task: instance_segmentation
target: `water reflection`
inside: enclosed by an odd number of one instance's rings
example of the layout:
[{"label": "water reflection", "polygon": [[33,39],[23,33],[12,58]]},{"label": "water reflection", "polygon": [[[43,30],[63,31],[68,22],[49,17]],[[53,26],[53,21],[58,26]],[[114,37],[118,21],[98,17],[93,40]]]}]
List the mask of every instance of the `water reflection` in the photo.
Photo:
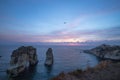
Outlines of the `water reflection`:
[{"label": "water reflection", "polygon": [[35,67],[30,67],[23,73],[22,73],[18,76],[14,78],[12,78],[8,77],[8,80],[33,80],[33,79],[36,74],[37,70],[37,66],[33,66]]},{"label": "water reflection", "polygon": [[52,72],[53,66],[54,65],[50,66],[45,66],[47,74],[50,74]]}]

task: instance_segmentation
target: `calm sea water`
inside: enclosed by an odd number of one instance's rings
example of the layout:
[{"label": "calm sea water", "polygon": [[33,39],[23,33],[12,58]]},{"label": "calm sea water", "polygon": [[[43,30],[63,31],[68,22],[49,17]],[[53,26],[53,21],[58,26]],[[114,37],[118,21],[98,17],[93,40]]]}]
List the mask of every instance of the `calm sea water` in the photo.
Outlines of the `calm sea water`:
[{"label": "calm sea water", "polygon": [[[56,76],[57,75],[61,72],[63,71],[66,72],[72,71],[78,69],[86,69],[87,67],[88,66],[93,67],[98,64],[99,61],[98,60],[95,56],[81,52],[83,48],[84,49],[87,49],[91,47],[75,46],[46,46],[48,45],[44,46],[34,45],[35,48],[37,48],[37,51],[39,62],[35,69],[32,70],[24,75],[24,77],[20,77],[16,79],[14,79],[15,80],[48,80],[52,77]],[[13,79],[7,78],[9,77],[7,75],[6,72],[4,72],[9,66],[10,56],[13,50],[18,48],[20,45],[15,46],[11,45],[9,46],[0,46],[0,56],[3,56],[0,59],[0,80],[13,80]],[[54,59],[54,63],[53,66],[48,68],[44,66],[45,56],[46,58],[46,52],[49,47],[51,47],[53,50]]]}]

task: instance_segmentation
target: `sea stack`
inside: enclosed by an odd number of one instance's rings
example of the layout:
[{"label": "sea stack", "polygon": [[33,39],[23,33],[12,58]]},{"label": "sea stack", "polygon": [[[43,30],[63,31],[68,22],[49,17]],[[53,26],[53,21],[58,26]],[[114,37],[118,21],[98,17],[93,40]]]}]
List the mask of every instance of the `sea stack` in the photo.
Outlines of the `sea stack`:
[{"label": "sea stack", "polygon": [[52,48],[49,48],[46,53],[46,54],[45,66],[52,66],[53,62],[53,53]]},{"label": "sea stack", "polygon": [[36,65],[38,62],[36,51],[36,49],[35,48],[31,46],[27,46],[27,47],[22,46],[12,52],[10,63],[10,67],[7,69],[7,73],[8,73],[10,77],[15,77],[19,75],[21,73],[25,71],[28,67],[32,67]]}]

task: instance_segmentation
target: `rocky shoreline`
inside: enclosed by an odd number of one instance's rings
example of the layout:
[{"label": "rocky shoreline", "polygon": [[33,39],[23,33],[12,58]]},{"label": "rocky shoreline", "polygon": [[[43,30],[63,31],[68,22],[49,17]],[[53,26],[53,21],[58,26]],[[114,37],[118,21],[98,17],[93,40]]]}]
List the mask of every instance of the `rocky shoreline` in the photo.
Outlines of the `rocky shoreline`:
[{"label": "rocky shoreline", "polygon": [[70,72],[66,73],[62,72],[57,76],[51,79],[52,80],[120,80],[120,75],[119,77],[120,71],[120,62],[116,62],[105,60],[107,61],[103,61],[98,64],[98,65],[93,68],[89,68],[89,67],[85,70],[80,70],[80,69]]},{"label": "rocky shoreline", "polygon": [[120,61],[120,46],[116,45],[114,46],[103,44],[99,46],[89,50],[84,50],[85,53],[89,53],[94,55],[100,58],[101,59],[105,60],[109,60]]},{"label": "rocky shoreline", "polygon": [[88,67],[86,70],[83,70],[79,69],[71,72],[66,73],[62,72],[57,76],[51,79],[52,80],[120,80],[120,75],[119,77],[120,71],[120,46],[114,46],[103,44],[99,46],[89,50],[84,50],[83,52],[91,54],[96,56],[101,59],[101,61],[98,65],[93,68]]},{"label": "rocky shoreline", "polygon": [[[119,76],[120,72],[119,73],[120,69],[120,46],[114,46],[103,44],[99,46],[89,50],[84,50],[85,53],[89,53],[94,55],[104,60],[105,61],[101,61],[98,65],[93,68],[88,67],[86,70],[81,70],[79,69],[71,72],[65,73],[63,72],[61,73],[57,76],[51,79],[52,80],[119,80],[120,78]],[[31,68],[29,67],[35,67],[33,66],[37,65],[38,61],[36,50],[37,49],[31,46],[22,46],[12,52],[10,63],[10,67],[6,70],[7,74],[11,77],[16,77],[27,70]],[[48,48],[48,49],[46,53],[46,59],[44,63],[45,66],[48,67],[52,66],[54,61],[53,51],[52,48]],[[110,59],[111,60],[106,60],[106,59]]]}]

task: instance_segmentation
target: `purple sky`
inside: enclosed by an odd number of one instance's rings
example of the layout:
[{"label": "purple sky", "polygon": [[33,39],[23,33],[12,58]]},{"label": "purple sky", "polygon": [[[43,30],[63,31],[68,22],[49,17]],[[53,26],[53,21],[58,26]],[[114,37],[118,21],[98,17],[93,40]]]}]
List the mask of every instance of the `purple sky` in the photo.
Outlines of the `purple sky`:
[{"label": "purple sky", "polygon": [[113,40],[120,40],[120,4],[119,6],[120,0],[18,0],[0,0],[0,41],[4,41],[23,42],[79,42],[94,41]]}]

